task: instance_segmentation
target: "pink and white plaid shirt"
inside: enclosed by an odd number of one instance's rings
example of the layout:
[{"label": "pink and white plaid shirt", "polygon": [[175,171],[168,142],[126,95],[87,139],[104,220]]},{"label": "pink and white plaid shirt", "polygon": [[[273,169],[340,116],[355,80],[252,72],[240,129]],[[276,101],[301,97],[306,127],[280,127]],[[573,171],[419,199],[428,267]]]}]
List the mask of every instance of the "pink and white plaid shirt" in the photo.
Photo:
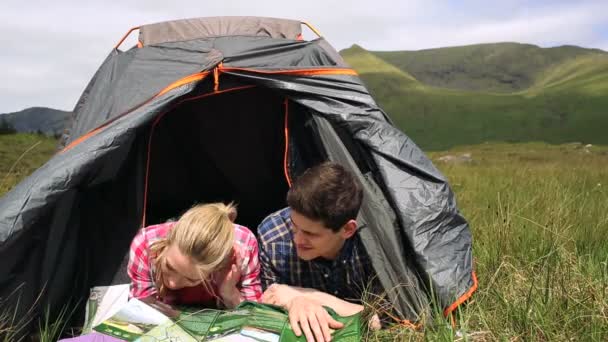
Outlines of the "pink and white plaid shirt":
[{"label": "pink and white plaid shirt", "polygon": [[[128,274],[131,279],[131,285],[130,296],[136,298],[144,298],[157,294],[158,290],[155,283],[154,270],[152,264],[152,259],[149,254],[149,247],[156,241],[167,236],[169,230],[173,228],[175,221],[146,227],[139,231],[133,240],[130,249],[129,262],[127,270]],[[262,292],[260,277],[260,266],[258,258],[258,244],[254,235],[248,228],[235,224],[235,236],[234,249],[237,253],[237,257],[242,261],[241,278],[237,285],[244,300],[259,302]],[[200,286],[183,290],[180,297],[180,289],[176,292],[174,297],[160,299],[170,304],[178,303],[191,304],[189,299],[184,297],[193,298],[192,291],[196,291],[194,298],[218,299],[211,294],[207,293],[201,284]],[[216,290],[220,284],[211,284]]]}]

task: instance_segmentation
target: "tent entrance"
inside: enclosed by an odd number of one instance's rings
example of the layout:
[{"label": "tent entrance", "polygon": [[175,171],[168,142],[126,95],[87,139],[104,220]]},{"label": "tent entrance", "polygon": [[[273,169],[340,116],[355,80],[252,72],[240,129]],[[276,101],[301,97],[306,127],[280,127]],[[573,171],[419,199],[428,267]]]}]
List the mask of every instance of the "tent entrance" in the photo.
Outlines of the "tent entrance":
[{"label": "tent entrance", "polygon": [[184,102],[163,116],[150,132],[149,155],[146,201],[146,225],[161,223],[169,219],[175,219],[195,204],[219,201],[235,201],[238,206],[237,222],[255,231],[257,226],[266,215],[285,206],[285,197],[288,187],[284,171],[285,141],[285,106],[283,97],[267,89],[256,87],[201,98],[196,100]]}]

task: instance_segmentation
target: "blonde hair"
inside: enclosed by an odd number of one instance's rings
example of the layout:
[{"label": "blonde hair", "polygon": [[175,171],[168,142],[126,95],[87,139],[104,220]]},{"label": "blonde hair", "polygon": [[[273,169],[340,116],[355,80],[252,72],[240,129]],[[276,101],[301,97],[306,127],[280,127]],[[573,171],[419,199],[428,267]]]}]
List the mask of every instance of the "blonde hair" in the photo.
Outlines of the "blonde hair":
[{"label": "blonde hair", "polygon": [[202,281],[207,290],[211,290],[209,283],[209,277],[213,272],[218,271],[228,266],[232,258],[234,241],[234,223],[237,213],[235,204],[211,203],[194,206],[182,215],[165,238],[154,242],[150,247],[151,253],[154,259],[154,264],[156,271],[155,280],[161,296],[165,295],[166,291],[162,277],[162,268],[166,261],[165,253],[169,246],[175,245],[182,254],[191,258],[197,266]]}]

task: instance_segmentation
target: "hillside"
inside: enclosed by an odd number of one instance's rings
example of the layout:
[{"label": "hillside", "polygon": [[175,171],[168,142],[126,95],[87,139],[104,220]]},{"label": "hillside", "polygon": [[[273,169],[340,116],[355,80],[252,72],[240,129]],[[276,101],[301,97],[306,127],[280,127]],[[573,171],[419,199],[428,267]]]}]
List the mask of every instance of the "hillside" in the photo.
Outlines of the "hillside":
[{"label": "hillside", "polygon": [[541,48],[530,44],[508,43],[495,43],[412,51],[371,51],[372,54],[402,70],[407,72],[423,83],[432,86],[452,89],[499,92],[510,92],[523,90],[533,85],[540,74],[549,67],[577,58],[598,54],[608,55],[604,51],[593,49],[588,49],[572,46],[565,46],[550,48]]},{"label": "hillside", "polygon": [[71,114],[71,112],[42,107],[31,107],[18,112],[0,114],[0,122],[7,124],[18,132],[23,133],[35,133],[39,132],[51,136],[58,136],[63,132],[65,125]]},{"label": "hillside", "polygon": [[[537,64],[522,75],[521,80],[533,80],[527,87],[521,81],[512,92],[482,91],[472,91],[464,89],[447,89],[446,83],[439,87],[422,81],[415,76],[418,71],[405,70],[398,66],[388,62],[375,52],[371,52],[357,46],[341,51],[346,61],[356,70],[382,108],[388,113],[399,127],[424,149],[439,150],[458,145],[476,144],[488,141],[507,141],[511,142],[544,141],[551,143],[562,143],[576,141],[595,144],[608,144],[608,135],[604,131],[608,124],[608,98],[604,95],[608,89],[608,54],[600,51],[566,47],[562,50],[540,49],[540,51],[550,50],[549,56],[553,56],[554,51],[567,51],[556,58],[560,62],[546,62],[550,57],[536,59],[546,61]],[[434,67],[432,58],[420,58],[431,71]],[[466,47],[460,47],[460,56],[464,56]],[[493,78],[489,76],[479,81],[490,82]],[[447,55],[452,56],[452,48],[446,48]],[[438,57],[434,60],[447,60],[449,57]],[[472,46],[476,52],[480,46]],[[375,67],[369,67],[372,60]],[[487,66],[479,65],[480,70]]]}]

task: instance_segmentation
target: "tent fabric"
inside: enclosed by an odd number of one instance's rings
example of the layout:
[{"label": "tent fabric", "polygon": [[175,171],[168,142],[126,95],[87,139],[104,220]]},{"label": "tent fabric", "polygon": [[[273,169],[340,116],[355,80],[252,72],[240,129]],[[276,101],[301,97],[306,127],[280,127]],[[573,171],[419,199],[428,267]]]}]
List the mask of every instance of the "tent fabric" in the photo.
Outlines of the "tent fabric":
[{"label": "tent fabric", "polygon": [[402,318],[415,322],[427,313],[432,292],[443,310],[465,300],[477,287],[472,264],[472,239],[467,222],[459,212],[448,182],[416,144],[390,122],[389,116],[380,109],[354,71],[348,68],[337,52],[323,39],[309,41],[257,36],[227,36],[157,44],[124,52],[113,50],[88,85],[75,108],[73,122],[63,143],[68,146],[0,199],[0,297],[7,297],[18,288],[21,305],[27,308],[39,300],[55,310],[87,293],[91,286],[110,284],[124,259],[130,241],[140,227],[175,217],[196,202],[235,200],[239,205],[239,221],[254,230],[263,216],[283,206],[289,182],[307,168],[324,160],[336,160],[354,172],[364,186],[365,196],[360,218],[363,241],[381,282]]},{"label": "tent fabric", "polygon": [[212,17],[188,19],[170,21],[140,26],[139,40],[144,46],[160,44],[164,43],[223,36],[257,36],[273,38],[278,38],[295,39],[302,33],[301,28],[301,23],[298,21],[283,19],[257,17],[236,16],[232,17]]},{"label": "tent fabric", "polygon": [[111,52],[86,88],[75,108],[71,126],[68,135],[63,142],[67,144],[104,123],[128,112],[150,100],[164,88],[173,82],[200,71],[209,70],[221,62],[227,66],[243,68],[274,69],[293,69],[317,67],[348,67],[337,52],[322,39],[309,42],[296,41],[287,39],[271,39],[256,37],[238,37],[228,36],[182,42],[167,43],[160,46],[150,46],[139,49],[132,49],[124,52],[117,50]]},{"label": "tent fabric", "polygon": [[[362,185],[365,200],[362,205],[358,218],[358,233],[365,242],[365,246],[375,268],[380,282],[387,291],[390,302],[396,303],[406,317],[410,318],[421,316],[428,307],[428,299],[425,295],[424,285],[418,275],[413,272],[416,268],[408,254],[403,253],[402,243],[404,239],[400,231],[395,212],[391,208],[374,178],[374,171],[370,170],[364,174],[358,166],[332,125],[321,116],[314,117],[323,144],[328,151],[329,159],[342,165],[351,171]],[[381,230],[373,229],[369,227],[385,227]],[[404,275],[398,271],[410,272],[410,274]],[[396,283],[404,286],[394,287]]]}]

